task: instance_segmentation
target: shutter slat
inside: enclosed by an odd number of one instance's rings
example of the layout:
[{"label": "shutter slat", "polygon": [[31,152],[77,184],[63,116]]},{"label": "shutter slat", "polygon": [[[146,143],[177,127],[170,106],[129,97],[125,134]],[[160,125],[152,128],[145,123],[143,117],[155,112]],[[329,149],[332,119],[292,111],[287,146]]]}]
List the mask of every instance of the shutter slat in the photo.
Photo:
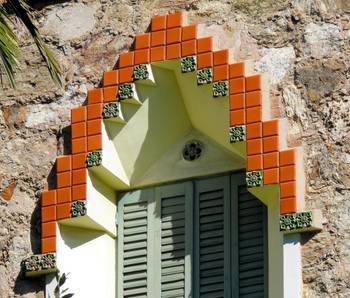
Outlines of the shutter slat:
[{"label": "shutter slat", "polygon": [[[198,260],[199,286],[198,284],[199,297],[224,297],[225,281],[225,272],[224,268],[225,264],[224,243],[224,228],[225,224],[224,215],[224,192],[221,185],[221,189],[214,189],[219,186],[213,186],[214,190],[207,191],[211,184],[209,179],[206,185],[199,183],[199,189],[197,197],[198,203],[197,210],[199,223],[197,240],[199,252]],[[219,181],[220,186],[222,182],[215,178],[212,180],[216,182]]]},{"label": "shutter slat", "polygon": [[265,231],[266,223],[266,207],[257,199],[253,195],[246,191],[246,187],[239,187],[239,192],[238,209],[237,213],[239,226],[238,231],[238,256],[239,262],[238,262],[239,296],[241,298],[266,298],[266,276],[265,247],[266,235]]},{"label": "shutter slat", "polygon": [[167,197],[161,199],[161,297],[184,297],[185,289],[185,247],[186,249],[185,240],[186,240],[185,233],[185,196],[177,196],[175,197]]}]

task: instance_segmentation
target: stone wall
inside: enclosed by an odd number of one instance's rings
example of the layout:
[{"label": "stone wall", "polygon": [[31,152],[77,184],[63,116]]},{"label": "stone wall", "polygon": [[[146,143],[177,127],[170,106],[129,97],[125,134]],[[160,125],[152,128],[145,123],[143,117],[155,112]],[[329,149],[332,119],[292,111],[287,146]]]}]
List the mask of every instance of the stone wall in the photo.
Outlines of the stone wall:
[{"label": "stone wall", "polygon": [[304,297],[350,297],[350,72],[350,2],[346,0],[191,0],[143,0],[83,0],[79,1],[35,1],[36,20],[46,41],[55,52],[64,71],[65,87],[61,90],[55,88],[32,42],[20,24],[16,24],[23,48],[22,67],[17,76],[18,88],[12,91],[4,80],[0,93],[0,298],[15,297],[43,297],[43,282],[39,280],[25,280],[20,272],[20,261],[32,253],[38,253],[40,248],[40,215],[38,211],[40,193],[52,183],[53,166],[56,156],[70,151],[69,138],[70,131],[69,126],[70,108],[82,104],[86,97],[86,90],[99,84],[103,71],[112,68],[120,53],[130,48],[135,34],[147,30],[151,16],[181,9],[187,10],[192,21],[205,24],[207,32],[220,37],[222,47],[234,48],[237,59],[256,59],[256,71],[271,73],[272,79],[273,114],[289,118],[289,142],[291,146],[302,144],[304,148],[307,183],[307,208],[321,208],[324,215],[324,230],[321,234],[303,236],[303,265]]}]

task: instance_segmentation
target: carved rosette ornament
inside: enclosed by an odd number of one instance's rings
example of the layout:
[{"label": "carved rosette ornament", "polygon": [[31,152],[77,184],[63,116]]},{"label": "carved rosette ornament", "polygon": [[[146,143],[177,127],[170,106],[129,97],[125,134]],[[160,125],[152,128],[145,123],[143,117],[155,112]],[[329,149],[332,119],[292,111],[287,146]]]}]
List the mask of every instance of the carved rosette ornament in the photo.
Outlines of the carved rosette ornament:
[{"label": "carved rosette ornament", "polygon": [[197,71],[197,84],[200,85],[208,84],[212,83],[213,79],[213,73],[212,68],[204,68],[206,69],[201,69]]},{"label": "carved rosette ornament", "polygon": [[118,86],[118,91],[119,99],[122,100],[133,98],[134,94],[133,88],[132,84],[123,84]]},{"label": "carved rosette ornament", "polygon": [[221,97],[228,96],[229,94],[229,85],[228,81],[219,81],[214,83],[213,84],[213,96],[216,97]]},{"label": "carved rosette ornament", "polygon": [[115,118],[119,116],[119,103],[117,102],[112,102],[104,105],[103,110],[103,111],[102,115],[104,119]]},{"label": "carved rosette ornament", "polygon": [[92,151],[94,152],[90,152],[87,154],[87,158],[86,161],[87,167],[90,167],[97,166],[101,165],[102,161],[102,151]]},{"label": "carved rosette ornament", "polygon": [[36,255],[31,256],[23,261],[24,268],[26,272],[39,271],[53,269],[57,268],[56,267],[56,257],[54,253],[46,253],[48,254]]},{"label": "carved rosette ornament", "polygon": [[71,213],[73,218],[74,217],[82,216],[86,215],[86,201],[84,200],[78,200],[80,201],[76,201],[72,202]]},{"label": "carved rosette ornament", "polygon": [[181,63],[181,69],[182,73],[194,72],[196,69],[196,57],[194,56],[186,56],[188,57],[181,58],[180,65]]},{"label": "carved rosette ornament", "polygon": [[261,171],[253,171],[251,172],[247,172],[246,175],[246,181],[247,187],[258,187],[263,185],[263,172]]},{"label": "carved rosette ornament", "polygon": [[244,125],[236,125],[238,126],[231,127],[229,131],[230,135],[230,142],[232,143],[244,141],[246,140],[246,129]]},{"label": "carved rosette ornament", "polygon": [[289,231],[301,229],[308,228],[312,226],[313,217],[311,211],[307,211],[309,212],[302,212],[298,213],[281,215],[280,218],[280,230],[283,231]]},{"label": "carved rosette ornament", "polygon": [[135,81],[136,80],[147,80],[149,77],[149,73],[147,69],[147,65],[145,64],[138,64],[140,65],[135,65],[134,68],[133,73]]}]

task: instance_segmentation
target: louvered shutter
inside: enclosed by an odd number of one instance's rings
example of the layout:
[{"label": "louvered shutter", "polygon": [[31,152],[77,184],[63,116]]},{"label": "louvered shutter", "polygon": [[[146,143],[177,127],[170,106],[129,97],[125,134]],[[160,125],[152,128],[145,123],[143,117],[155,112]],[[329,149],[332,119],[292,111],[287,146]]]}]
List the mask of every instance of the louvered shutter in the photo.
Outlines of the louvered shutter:
[{"label": "louvered shutter", "polygon": [[117,283],[118,298],[125,297],[154,297],[154,288],[152,285],[152,276],[151,265],[153,261],[152,249],[154,240],[152,235],[154,206],[154,190],[142,190],[123,194],[118,203],[117,217],[118,231],[118,253],[117,270],[118,274]]},{"label": "louvered shutter", "polygon": [[242,179],[240,184],[237,178],[233,181],[234,187],[232,188],[233,194],[233,239],[234,243],[233,248],[234,256],[233,256],[235,272],[235,278],[234,282],[237,286],[235,287],[233,297],[248,298],[263,298],[267,297],[267,209],[264,204],[247,191]]},{"label": "louvered shutter", "polygon": [[195,219],[194,231],[195,246],[194,255],[195,259],[194,268],[195,297],[230,297],[230,231],[229,227],[230,219],[230,200],[229,202],[230,176],[197,181],[195,185],[195,199],[194,203],[195,209]]},{"label": "louvered shutter", "polygon": [[159,224],[155,226],[160,235],[160,291],[160,297],[164,298],[177,297],[191,297],[192,285],[191,281],[192,275],[191,271],[192,263],[192,252],[193,248],[192,241],[192,222],[193,218],[192,214],[193,210],[192,206],[193,198],[193,188],[192,183],[188,182],[169,186],[165,186],[156,188],[156,215],[159,219]]}]

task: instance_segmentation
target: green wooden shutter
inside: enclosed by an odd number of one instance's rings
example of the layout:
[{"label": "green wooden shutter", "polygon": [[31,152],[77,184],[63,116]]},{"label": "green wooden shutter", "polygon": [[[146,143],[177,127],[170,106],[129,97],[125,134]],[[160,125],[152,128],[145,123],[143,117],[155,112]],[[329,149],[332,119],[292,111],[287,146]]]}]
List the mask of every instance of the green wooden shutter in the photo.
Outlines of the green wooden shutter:
[{"label": "green wooden shutter", "polygon": [[233,175],[232,183],[233,213],[232,223],[233,231],[233,273],[234,278],[233,282],[236,286],[233,290],[233,297],[248,298],[263,298],[267,297],[267,209],[264,204],[247,191],[242,178]]},{"label": "green wooden shutter", "polygon": [[125,297],[153,297],[154,289],[152,285],[152,276],[151,265],[153,262],[152,249],[154,240],[152,235],[154,207],[154,190],[142,190],[123,194],[118,203],[118,213],[117,217],[118,231],[118,259],[117,264],[118,268],[117,285],[118,298]]},{"label": "green wooden shutter", "polygon": [[195,297],[230,297],[230,202],[229,198],[230,176],[214,178],[197,181],[195,184],[195,223],[194,227],[195,231],[195,246],[194,255],[195,259],[194,268]]},{"label": "green wooden shutter", "polygon": [[156,217],[159,218],[159,223],[157,228],[160,234],[160,290],[160,297],[164,298],[177,297],[191,297],[192,285],[191,279],[192,275],[191,269],[192,265],[192,253],[193,249],[192,240],[192,217],[193,210],[192,206],[193,198],[193,187],[191,182],[160,187],[156,188]]}]

